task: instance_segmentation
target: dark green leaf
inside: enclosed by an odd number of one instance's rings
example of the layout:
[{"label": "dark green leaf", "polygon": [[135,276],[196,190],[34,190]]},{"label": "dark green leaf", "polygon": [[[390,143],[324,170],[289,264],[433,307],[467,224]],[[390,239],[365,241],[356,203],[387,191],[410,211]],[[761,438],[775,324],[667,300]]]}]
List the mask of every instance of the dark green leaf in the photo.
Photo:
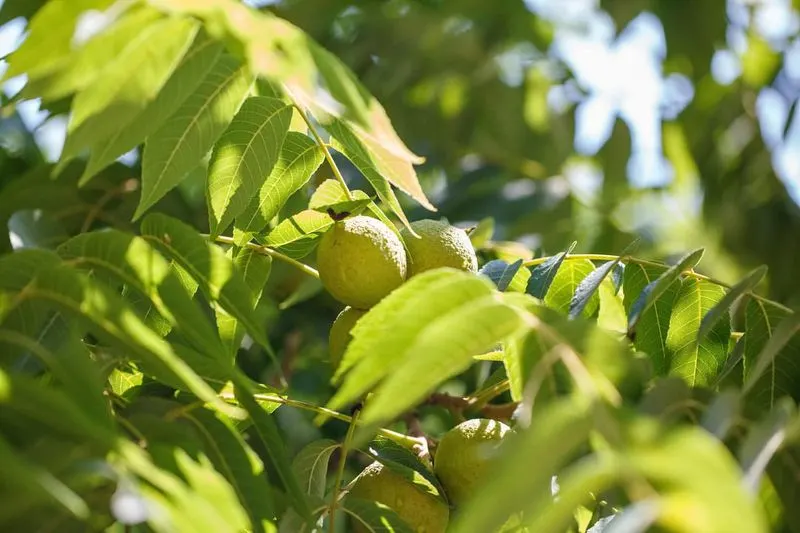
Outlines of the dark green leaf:
[{"label": "dark green leaf", "polygon": [[499,291],[505,291],[508,287],[511,281],[522,266],[523,261],[520,259],[513,263],[509,264],[502,260],[493,260],[485,264],[477,273],[486,276],[495,283]]},{"label": "dark green leaf", "polygon": [[267,413],[256,401],[251,394],[250,387],[242,388],[238,383],[235,389],[236,398],[251,418],[256,432],[266,449],[270,460],[282,481],[291,499],[292,505],[297,512],[308,521],[312,521],[312,513],[306,493],[292,468],[290,459],[277,426],[271,414]]},{"label": "dark green leaf", "polygon": [[726,315],[731,307],[741,296],[750,291],[763,279],[767,272],[767,266],[762,266],[749,273],[745,278],[730,289],[725,295],[702,319],[698,333],[698,342],[701,342],[705,336],[724,315]]},{"label": "dark green leaf", "polygon": [[[368,446],[367,453],[391,470],[399,474],[425,491],[446,500],[446,493],[434,473],[429,467],[422,463],[418,456],[411,450],[383,436],[377,436]],[[422,477],[424,481],[419,479],[414,473]]]},{"label": "dark green leaf", "polygon": [[363,531],[370,533],[413,533],[413,530],[389,507],[381,503],[375,501],[356,498],[348,495],[344,500],[342,506],[342,510],[350,516],[352,522],[360,525]]},{"label": "dark green leaf", "polygon": [[[618,266],[621,256],[613,261],[607,262],[598,268],[593,270],[578,284],[573,297],[569,305],[569,316],[573,318],[581,314],[587,308],[601,284],[608,274]],[[592,313],[588,313],[590,317]]]},{"label": "dark green leaf", "polygon": [[786,438],[787,426],[795,419],[797,411],[795,404],[790,398],[782,398],[765,418],[757,422],[750,430],[739,449],[738,456],[743,472],[743,486],[752,494],[757,494],[762,476],[768,465],[777,451],[783,447]]},{"label": "dark green leaf", "polygon": [[544,299],[558,271],[567,255],[575,248],[578,242],[573,242],[567,250],[552,257],[531,270],[531,275],[528,281],[526,292],[540,299]]},{"label": "dark green leaf", "polygon": [[325,495],[327,477],[330,459],[333,452],[339,448],[340,444],[329,439],[321,439],[308,444],[296,455],[292,463],[295,474],[307,494],[314,496],[321,497]]}]

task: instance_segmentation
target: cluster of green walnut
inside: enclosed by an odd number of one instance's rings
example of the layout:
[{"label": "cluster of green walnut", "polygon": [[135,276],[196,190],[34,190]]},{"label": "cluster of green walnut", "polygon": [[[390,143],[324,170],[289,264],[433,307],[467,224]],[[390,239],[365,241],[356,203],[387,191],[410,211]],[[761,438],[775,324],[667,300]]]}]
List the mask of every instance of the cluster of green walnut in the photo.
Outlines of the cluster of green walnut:
[{"label": "cluster of green walnut", "polygon": [[[346,306],[333,323],[330,333],[329,348],[332,366],[337,367],[351,339],[350,333],[355,324],[369,309],[411,277],[427,270],[446,267],[472,272],[477,272],[477,256],[466,232],[441,221],[421,220],[410,224],[416,236],[405,227],[400,233],[402,239],[381,221],[367,216],[357,216],[338,221],[321,239],[317,253],[317,262],[321,280],[327,291]],[[510,428],[501,422],[489,419],[470,419],[446,432],[440,441],[433,460],[434,472],[444,489],[447,502],[442,496],[428,491],[377,461],[365,468],[354,481],[350,492],[353,496],[378,502],[390,508],[417,533],[445,533],[450,515],[450,505],[457,507],[469,499],[481,479],[485,478],[494,452]],[[369,531],[365,526],[357,523],[353,527],[357,533]]]}]

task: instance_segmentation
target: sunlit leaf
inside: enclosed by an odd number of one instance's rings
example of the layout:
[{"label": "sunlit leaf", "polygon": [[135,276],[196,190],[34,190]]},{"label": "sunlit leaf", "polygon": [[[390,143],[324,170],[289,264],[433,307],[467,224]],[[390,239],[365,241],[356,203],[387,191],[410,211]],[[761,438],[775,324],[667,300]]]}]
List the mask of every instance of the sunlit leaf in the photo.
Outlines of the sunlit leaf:
[{"label": "sunlit leaf", "polygon": [[[649,355],[656,375],[662,375],[666,374],[671,356],[671,352],[666,343],[674,300],[680,287],[680,283],[674,283],[665,289],[647,310],[642,311],[638,318],[635,334],[631,337],[637,349]],[[629,317],[634,305],[638,301],[645,288],[655,282],[663,273],[666,269],[630,263],[625,268],[623,284],[625,308]],[[626,330],[629,323],[626,319]]]},{"label": "sunlit leaf", "polygon": [[635,329],[637,324],[643,313],[649,309],[661,296],[668,292],[670,288],[680,277],[683,271],[693,268],[700,260],[704,252],[704,249],[698,249],[686,255],[675,265],[668,269],[656,279],[644,287],[630,306],[629,310],[628,329],[630,335]]},{"label": "sunlit leaf", "polygon": [[[595,270],[594,264],[588,260],[568,260],[561,265],[553,279],[549,289],[544,297],[544,301],[546,305],[565,314],[569,313],[572,301],[577,297],[576,292],[581,283]],[[582,312],[583,316],[592,316],[596,311],[599,304],[599,298],[596,294],[592,293],[587,296],[587,302]]]},{"label": "sunlit leaf", "polygon": [[290,131],[286,136],[275,166],[259,190],[258,195],[253,198],[245,210],[237,217],[236,226],[245,232],[253,233],[261,231],[275,217],[291,195],[302,188],[321,164],[324,156],[321,148],[309,137],[303,134]]},{"label": "sunlit leaf", "polygon": [[61,158],[62,163],[109,136],[129,123],[151,103],[172,74],[197,34],[198,26],[191,20],[174,18],[156,22],[143,28],[118,55],[115,62],[108,67],[96,81],[77,94],[72,104],[67,136]]},{"label": "sunlit leaf", "polygon": [[252,96],[245,101],[222,136],[215,144],[209,167],[207,184],[210,213],[211,234],[217,235],[224,231],[234,218],[244,211],[257,191],[261,188],[272,172],[287,133],[292,111],[291,107],[281,100],[262,96]]},{"label": "sunlit leaf", "polygon": [[692,386],[700,386],[712,383],[722,368],[727,357],[730,332],[730,321],[719,321],[699,343],[697,333],[703,317],[724,297],[725,291],[722,287],[704,280],[688,278],[683,280],[675,300],[670,320],[666,344],[671,353],[670,373],[684,378]]},{"label": "sunlit leaf", "polygon": [[409,222],[388,180],[388,176],[384,175],[375,160],[375,156],[370,153],[350,127],[342,121],[336,120],[326,126],[333,137],[332,142],[333,147],[344,155],[357,167],[374,189],[381,201],[385,203],[394,214],[408,227]]},{"label": "sunlit leaf", "polygon": [[305,210],[288,218],[283,221],[264,237],[263,241],[265,245],[278,249],[296,259],[302,258],[314,249],[322,233],[335,223],[329,215],[313,210]]},{"label": "sunlit leaf", "polygon": [[220,340],[203,310],[192,300],[169,262],[144,239],[116,230],[107,230],[100,232],[84,233],[73,238],[59,248],[59,254],[71,263],[92,271],[100,271],[137,290],[148,298],[156,310],[173,326],[177,327],[196,348],[212,357],[221,357],[223,350]]},{"label": "sunlit leaf", "polygon": [[[260,301],[263,290],[271,271],[272,265],[271,257],[257,252],[251,248],[245,247],[236,252],[233,259],[235,267],[240,273],[252,293],[254,306]],[[217,308],[217,323],[220,335],[229,353],[235,354],[246,332],[244,326],[233,316],[222,309]]]},{"label": "sunlit leaf", "polygon": [[336,379],[344,377],[343,384],[329,404],[329,408],[337,409],[353,401],[366,392],[379,381],[384,380],[361,416],[364,421],[372,422],[389,419],[415,403],[439,383],[469,366],[474,355],[492,348],[498,341],[514,332],[521,324],[520,312],[496,298],[493,284],[487,279],[451,269],[437,269],[414,277],[385,298],[360,319],[352,331],[353,338],[337,370]]},{"label": "sunlit leaf", "polygon": [[199,32],[192,45],[154,100],[125,127],[117,129],[114,133],[94,144],[87,165],[80,179],[81,186],[87,182],[101,170],[112,163],[119,157],[133,149],[159,128],[188,98],[215,65],[223,49],[223,45],[210,39],[205,33]]},{"label": "sunlit leaf", "polygon": [[159,129],[147,138],[143,155],[142,184],[142,194],[134,218],[140,217],[189,173],[207,153],[225,130],[244,100],[252,84],[252,77],[240,63],[229,55],[222,54],[196,89]]},{"label": "sunlit leaf", "polygon": [[[70,53],[75,26],[81,14],[91,9],[102,10],[113,4],[114,0],[52,0],[40,9],[30,22],[29,35],[22,45],[15,51],[9,61],[9,67],[5,75],[5,80],[25,73],[31,80],[50,73],[59,68],[60,64]],[[4,12],[18,2],[6,0],[3,5]],[[39,1],[22,0],[32,7]]]}]

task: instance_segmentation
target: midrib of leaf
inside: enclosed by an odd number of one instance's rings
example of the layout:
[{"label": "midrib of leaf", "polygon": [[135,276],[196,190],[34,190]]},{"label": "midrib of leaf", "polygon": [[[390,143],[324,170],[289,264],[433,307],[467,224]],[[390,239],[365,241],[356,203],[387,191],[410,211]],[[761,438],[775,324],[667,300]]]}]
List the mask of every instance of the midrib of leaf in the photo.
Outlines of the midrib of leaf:
[{"label": "midrib of leaf", "polygon": [[309,477],[308,486],[306,490],[307,493],[310,493],[311,489],[311,485],[313,481],[313,474],[321,457],[325,454],[332,449],[334,450],[340,446],[338,443],[330,445],[323,449],[318,453],[316,455],[310,469],[312,476]]},{"label": "midrib of leaf", "polygon": [[[660,356],[665,365],[668,365],[668,353],[666,350],[666,336],[661,333],[664,329],[661,317],[658,310],[657,300],[651,307],[652,308],[658,329],[659,338],[662,339],[658,344],[661,351]],[[650,276],[647,270],[643,267],[639,267],[646,280],[645,286],[654,281]],[[667,316],[667,329],[668,331],[669,318]]]},{"label": "midrib of leaf", "polygon": [[[154,184],[151,188],[151,191],[156,192],[164,176],[171,165],[174,158],[177,154],[185,141],[186,137],[211,103],[228,85],[235,78],[245,72],[246,67],[240,67],[232,72],[230,75],[225,78],[223,83],[219,84],[218,86],[204,102],[192,118],[188,126],[183,131],[175,144],[166,161],[162,166],[162,170],[158,175]],[[144,205],[145,201],[140,201],[140,205]],[[147,198],[147,204],[151,200]]]}]

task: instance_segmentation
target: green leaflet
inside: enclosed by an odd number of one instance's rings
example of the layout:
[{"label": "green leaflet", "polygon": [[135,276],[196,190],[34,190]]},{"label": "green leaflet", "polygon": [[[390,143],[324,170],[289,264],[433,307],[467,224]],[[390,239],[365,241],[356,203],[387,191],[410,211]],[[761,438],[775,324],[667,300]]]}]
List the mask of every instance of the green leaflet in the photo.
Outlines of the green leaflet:
[{"label": "green leaflet", "polygon": [[147,138],[143,155],[142,194],[134,218],[139,218],[170,190],[177,186],[208,152],[230,123],[252,86],[252,77],[238,61],[229,55],[223,53],[196,89],[159,129]]},{"label": "green leaflet", "polygon": [[292,108],[282,100],[255,95],[245,101],[220,139],[215,145],[209,166],[207,185],[207,196],[210,209],[211,234],[218,235],[223,232],[231,222],[247,208],[252,198],[272,172],[287,133],[291,118]]}]

